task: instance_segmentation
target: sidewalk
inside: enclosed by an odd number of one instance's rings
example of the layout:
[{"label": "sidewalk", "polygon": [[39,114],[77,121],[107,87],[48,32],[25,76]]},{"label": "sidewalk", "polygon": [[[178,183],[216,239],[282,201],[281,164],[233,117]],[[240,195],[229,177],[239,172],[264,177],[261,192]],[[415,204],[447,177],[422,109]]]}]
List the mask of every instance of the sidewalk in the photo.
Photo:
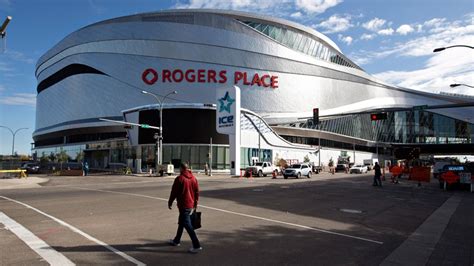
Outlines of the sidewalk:
[{"label": "sidewalk", "polygon": [[47,178],[33,177],[28,177],[26,178],[18,178],[4,179],[0,179],[0,190],[9,189],[34,188],[41,187],[39,184],[49,181],[49,179]]}]

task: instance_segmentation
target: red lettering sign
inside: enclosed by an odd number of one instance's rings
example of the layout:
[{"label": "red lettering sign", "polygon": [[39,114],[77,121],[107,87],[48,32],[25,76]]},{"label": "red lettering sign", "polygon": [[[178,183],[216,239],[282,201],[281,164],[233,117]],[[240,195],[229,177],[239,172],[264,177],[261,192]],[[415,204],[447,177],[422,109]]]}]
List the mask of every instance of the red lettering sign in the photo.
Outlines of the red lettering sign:
[{"label": "red lettering sign", "polygon": [[151,68],[147,68],[142,74],[142,79],[145,83],[149,85],[153,85],[158,80],[158,76],[157,72],[153,69]]},{"label": "red lettering sign", "polygon": [[[228,79],[226,70],[222,70],[218,71],[214,70],[198,69],[188,69],[184,70],[180,69],[162,69],[160,76],[154,68],[147,68],[142,74],[142,79],[147,85],[152,85],[158,81],[161,76],[161,82],[166,83],[179,83],[183,82],[194,83],[226,83]],[[272,76],[268,74],[261,75],[258,73],[251,73],[243,71],[234,71],[234,85],[255,86],[268,88],[269,87],[274,89],[278,87],[278,76]]]}]

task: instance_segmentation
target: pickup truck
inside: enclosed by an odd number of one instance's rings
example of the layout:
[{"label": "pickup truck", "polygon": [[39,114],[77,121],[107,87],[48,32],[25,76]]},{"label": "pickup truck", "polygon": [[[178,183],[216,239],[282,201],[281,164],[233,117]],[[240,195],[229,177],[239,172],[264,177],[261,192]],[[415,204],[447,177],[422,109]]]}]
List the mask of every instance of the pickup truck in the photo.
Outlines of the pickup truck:
[{"label": "pickup truck", "polygon": [[254,176],[263,177],[261,176],[266,176],[273,173],[278,174],[278,168],[274,166],[269,162],[258,162],[251,166],[247,167],[245,171],[245,176],[248,177],[251,175]]}]

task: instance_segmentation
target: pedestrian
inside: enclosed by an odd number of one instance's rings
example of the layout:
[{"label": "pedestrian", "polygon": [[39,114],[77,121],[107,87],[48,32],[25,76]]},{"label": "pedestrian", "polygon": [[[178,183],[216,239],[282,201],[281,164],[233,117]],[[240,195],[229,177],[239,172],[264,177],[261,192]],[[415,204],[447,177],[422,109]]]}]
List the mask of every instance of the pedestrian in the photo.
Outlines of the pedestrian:
[{"label": "pedestrian", "polygon": [[169,240],[169,244],[173,246],[179,246],[183,230],[185,228],[192,241],[192,246],[189,250],[190,253],[198,253],[202,248],[192,225],[191,220],[191,214],[197,207],[199,196],[199,188],[198,181],[189,169],[188,164],[184,163],[180,167],[180,175],[175,178],[170,195],[168,203],[168,207],[171,211],[173,202],[176,198],[179,212],[178,227],[176,235],[174,239]]},{"label": "pedestrian", "polygon": [[392,174],[392,183],[398,184],[399,182],[399,178],[402,172],[402,168],[400,166],[398,162],[397,164],[393,166],[390,170]]},{"label": "pedestrian", "polygon": [[83,161],[83,175],[86,176],[88,175],[89,170],[89,166],[86,160],[84,163]]},{"label": "pedestrian", "polygon": [[207,162],[206,161],[204,168],[206,177],[209,173],[209,167]]},{"label": "pedestrian", "polygon": [[373,186],[378,186],[382,187],[381,175],[382,175],[380,166],[377,161],[375,164],[373,168],[374,170],[374,179]]}]

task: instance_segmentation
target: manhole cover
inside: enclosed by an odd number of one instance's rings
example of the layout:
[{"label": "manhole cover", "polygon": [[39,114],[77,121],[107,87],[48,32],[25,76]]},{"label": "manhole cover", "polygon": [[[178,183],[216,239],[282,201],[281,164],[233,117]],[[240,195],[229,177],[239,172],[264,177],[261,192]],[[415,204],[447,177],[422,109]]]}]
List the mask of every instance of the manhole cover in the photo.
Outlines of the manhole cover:
[{"label": "manhole cover", "polygon": [[286,189],[290,188],[290,186],[282,186],[279,188]]},{"label": "manhole cover", "polygon": [[361,210],[351,209],[339,209],[339,211],[347,213],[360,214],[364,211]]},{"label": "manhole cover", "polygon": [[253,189],[254,192],[261,192],[265,190],[262,189]]}]

